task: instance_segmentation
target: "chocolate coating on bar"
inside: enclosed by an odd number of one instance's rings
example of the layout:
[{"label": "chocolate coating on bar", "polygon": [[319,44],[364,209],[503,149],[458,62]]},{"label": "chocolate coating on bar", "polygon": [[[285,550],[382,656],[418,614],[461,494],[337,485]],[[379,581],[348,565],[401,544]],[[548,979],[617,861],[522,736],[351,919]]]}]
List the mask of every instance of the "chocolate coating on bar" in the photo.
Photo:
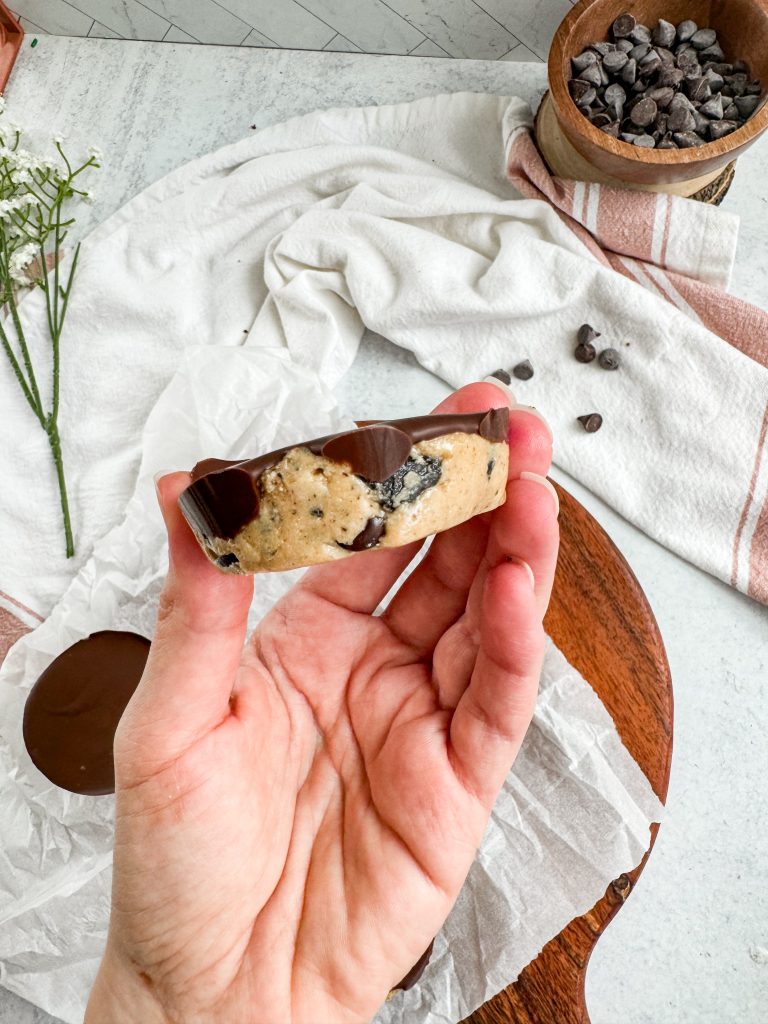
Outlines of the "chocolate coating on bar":
[{"label": "chocolate coating on bar", "polygon": [[113,793],[115,788],[113,749],[115,731],[125,708],[141,678],[151,644],[146,638],[130,632],[100,631],[72,645],[54,660],[38,679],[27,698],[23,718],[23,737],[32,762],[54,784],[71,792],[84,795],[101,795]]},{"label": "chocolate coating on bar", "polygon": [[180,507],[190,525],[204,537],[234,538],[241,529],[259,514],[259,482],[263,473],[273,467],[291,450],[302,447],[335,461],[348,463],[355,474],[375,483],[385,481],[404,464],[413,445],[452,433],[475,433],[492,442],[506,441],[510,411],[505,407],[468,414],[443,414],[388,421],[367,421],[360,423],[357,430],[343,432],[285,447],[250,460],[232,461],[209,459],[199,462],[192,470],[192,482],[179,498]]}]

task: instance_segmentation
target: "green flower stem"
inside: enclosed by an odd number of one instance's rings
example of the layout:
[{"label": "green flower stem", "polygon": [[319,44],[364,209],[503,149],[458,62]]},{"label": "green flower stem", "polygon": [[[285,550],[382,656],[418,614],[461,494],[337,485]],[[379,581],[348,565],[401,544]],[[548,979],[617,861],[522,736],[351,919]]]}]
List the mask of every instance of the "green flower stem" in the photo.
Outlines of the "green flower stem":
[{"label": "green flower stem", "polygon": [[58,426],[53,417],[49,416],[45,425],[46,432],[49,441],[57,476],[65,536],[66,554],[68,558],[74,556],[74,544],[66,485]]}]

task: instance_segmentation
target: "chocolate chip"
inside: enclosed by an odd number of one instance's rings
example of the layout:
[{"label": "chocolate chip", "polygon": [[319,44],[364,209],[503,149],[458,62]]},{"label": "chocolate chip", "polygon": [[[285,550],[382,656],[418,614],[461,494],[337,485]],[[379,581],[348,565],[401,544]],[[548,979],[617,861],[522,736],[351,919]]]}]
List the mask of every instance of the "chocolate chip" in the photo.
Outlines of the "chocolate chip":
[{"label": "chocolate chip", "polygon": [[695,119],[693,113],[689,107],[680,105],[675,105],[674,100],[669,109],[668,116],[668,125],[670,130],[678,132],[683,132],[695,130]]},{"label": "chocolate chip", "polygon": [[571,64],[574,75],[578,75],[588,67],[596,64],[598,60],[597,54],[588,50],[571,59]]},{"label": "chocolate chip", "polygon": [[673,88],[669,87],[657,87],[649,90],[646,95],[655,102],[659,109],[666,109],[669,105],[674,97],[675,93]]},{"label": "chocolate chip", "polygon": [[672,139],[671,135],[667,133],[662,140],[658,142],[656,148],[659,149],[676,149],[678,148]]},{"label": "chocolate chip", "polygon": [[624,13],[616,18],[612,25],[612,32],[614,39],[628,38],[637,25],[635,19],[630,13]]},{"label": "chocolate chip", "polygon": [[530,361],[526,359],[517,364],[512,371],[515,378],[524,381],[526,381],[532,378],[534,374],[534,369]]},{"label": "chocolate chip", "polygon": [[678,132],[674,132],[672,138],[678,148],[691,148],[695,146],[701,145],[704,140],[693,130]]},{"label": "chocolate chip", "polygon": [[710,121],[710,137],[713,141],[723,137],[737,129],[739,126],[737,122],[729,120]]},{"label": "chocolate chip", "polygon": [[646,96],[634,104],[629,114],[631,122],[639,127],[645,127],[651,124],[654,120],[658,112],[656,103],[651,99]]},{"label": "chocolate chip", "polygon": [[602,84],[602,80],[599,67],[594,64],[587,67],[579,73],[578,78],[580,80],[588,83],[593,86],[598,86]]},{"label": "chocolate chip", "polygon": [[652,42],[658,46],[670,47],[674,44],[676,36],[676,30],[674,25],[667,21],[660,19],[652,33]]},{"label": "chocolate chip", "polygon": [[704,73],[703,77],[708,83],[713,94],[721,91],[725,83],[722,75],[714,71],[713,68],[708,68]]},{"label": "chocolate chip", "polygon": [[724,52],[719,45],[716,44],[704,50],[700,51],[699,56],[702,61],[724,61]]},{"label": "chocolate chip", "polygon": [[678,24],[676,34],[678,42],[686,42],[692,38],[694,34],[698,31],[698,27],[696,23],[690,19],[686,19]]},{"label": "chocolate chip", "polygon": [[601,336],[600,332],[598,332],[590,325],[585,323],[580,326],[577,333],[577,341],[579,345],[583,345],[592,341]]},{"label": "chocolate chip", "polygon": [[731,102],[724,108],[723,118],[726,120],[731,120],[736,121],[739,117],[739,112],[735,102]]},{"label": "chocolate chip", "polygon": [[602,127],[600,130],[610,136],[618,139],[620,128],[620,123],[618,119]]},{"label": "chocolate chip", "polygon": [[592,88],[588,83],[578,79],[571,79],[568,84],[571,97],[578,103]]},{"label": "chocolate chip", "polygon": [[496,460],[492,459],[487,462],[487,477],[489,480],[494,470],[495,465],[495,461]]},{"label": "chocolate chip", "polygon": [[675,67],[663,67],[660,71],[658,78],[658,84],[661,86],[667,86],[675,88],[681,84],[685,76],[683,71]]},{"label": "chocolate chip", "polygon": [[642,43],[651,43],[651,32],[649,28],[643,24],[636,24],[636,25],[629,34],[630,39],[637,44]]},{"label": "chocolate chip", "polygon": [[596,98],[597,94],[595,88],[589,85],[587,91],[579,98],[575,100],[578,107],[585,108],[590,106]]},{"label": "chocolate chip", "polygon": [[608,42],[594,42],[589,44],[589,50],[594,52],[603,58],[609,53],[614,52],[617,48],[616,44]]},{"label": "chocolate chip", "polygon": [[603,66],[610,74],[617,74],[625,66],[629,59],[626,53],[618,50],[606,55],[603,60]]},{"label": "chocolate chip", "polygon": [[630,85],[635,83],[637,75],[637,62],[633,59],[630,58],[620,74],[621,80]]},{"label": "chocolate chip", "polygon": [[628,38],[623,38],[616,41],[615,48],[617,50],[627,53],[631,50],[634,44]]},{"label": "chocolate chip", "polygon": [[612,348],[606,348],[600,352],[598,359],[598,363],[601,368],[607,370],[615,370],[619,368],[620,362],[620,357],[618,352]]},{"label": "chocolate chip", "polygon": [[623,87],[617,83],[615,83],[610,85],[605,89],[604,98],[607,104],[611,104],[617,102],[623,104],[626,100],[626,93]]},{"label": "chocolate chip", "polygon": [[759,95],[742,95],[735,98],[734,102],[741,117],[746,119],[754,112],[758,105],[759,99]]},{"label": "chocolate chip", "polygon": [[493,372],[489,375],[496,378],[506,385],[511,385],[511,377],[509,373],[501,367]]},{"label": "chocolate chip", "polygon": [[218,556],[215,561],[217,566],[224,568],[234,565],[239,564],[239,557],[233,553],[225,553],[225,554]]},{"label": "chocolate chip", "polygon": [[717,39],[717,34],[713,29],[707,28],[703,28],[697,30],[690,38],[691,44],[698,50],[704,50],[716,43]]},{"label": "chocolate chip", "polygon": [[719,120],[723,118],[723,104],[721,95],[719,93],[700,105],[698,113],[707,118]]},{"label": "chocolate chip", "polygon": [[748,76],[752,73],[751,72],[750,65],[745,61],[740,59],[733,62],[733,72],[742,73]]},{"label": "chocolate chip", "polygon": [[322,509],[318,507],[311,507],[310,510],[310,515],[316,518],[324,518],[324,513]]},{"label": "chocolate chip", "polygon": [[602,416],[598,413],[591,413],[576,417],[582,425],[585,431],[589,433],[593,433],[600,429],[603,421]]},{"label": "chocolate chip", "polygon": [[628,55],[630,59],[632,59],[638,62],[647,55],[648,55],[651,49],[650,44],[646,42],[637,44],[630,50]]},{"label": "chocolate chip", "polygon": [[352,542],[348,544],[337,541],[339,547],[356,552],[370,549],[378,545],[379,541],[385,532],[385,522],[383,517],[374,517],[368,519],[365,526],[357,535]]},{"label": "chocolate chip", "polygon": [[577,361],[584,364],[594,361],[596,354],[596,348],[590,343],[586,343],[582,344],[579,344],[574,351],[574,354]]},{"label": "chocolate chip", "polygon": [[654,137],[648,134],[643,134],[637,136],[634,140],[633,144],[638,147],[643,148],[655,148],[656,143]]},{"label": "chocolate chip", "polygon": [[702,75],[695,78],[686,79],[685,84],[685,89],[688,96],[692,101],[702,102],[708,100],[711,94],[711,88],[708,80]]}]

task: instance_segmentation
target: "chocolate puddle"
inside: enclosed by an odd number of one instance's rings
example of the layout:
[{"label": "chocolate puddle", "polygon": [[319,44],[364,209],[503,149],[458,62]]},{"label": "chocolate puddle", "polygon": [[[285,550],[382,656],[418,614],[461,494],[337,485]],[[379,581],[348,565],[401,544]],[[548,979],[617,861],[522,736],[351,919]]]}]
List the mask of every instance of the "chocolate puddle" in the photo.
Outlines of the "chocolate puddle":
[{"label": "chocolate puddle", "polygon": [[141,678],[151,644],[146,638],[130,632],[101,631],[75,643],[56,658],[40,676],[27,697],[23,718],[23,738],[33,763],[54,784],[73,793],[84,795],[101,795],[113,793],[115,788],[113,745],[115,731],[125,708]]}]

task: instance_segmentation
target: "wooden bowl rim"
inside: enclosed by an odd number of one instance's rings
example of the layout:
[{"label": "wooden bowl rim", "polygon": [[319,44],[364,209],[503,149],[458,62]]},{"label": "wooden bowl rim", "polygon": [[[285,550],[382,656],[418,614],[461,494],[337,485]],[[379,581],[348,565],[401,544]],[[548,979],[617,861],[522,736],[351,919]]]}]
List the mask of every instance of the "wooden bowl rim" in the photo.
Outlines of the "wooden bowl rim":
[{"label": "wooden bowl rim", "polygon": [[[719,140],[696,147],[680,150],[643,149],[613,138],[592,125],[576,106],[571,97],[562,70],[565,58],[569,61],[574,54],[565,54],[565,43],[584,13],[591,8],[603,3],[603,0],[578,0],[557,28],[550,49],[547,68],[550,89],[558,116],[563,118],[572,130],[612,156],[645,165],[670,166],[692,165],[728,154],[752,143],[768,126],[768,101],[764,103],[740,128]],[[756,5],[768,18],[768,0],[751,0]]]}]

